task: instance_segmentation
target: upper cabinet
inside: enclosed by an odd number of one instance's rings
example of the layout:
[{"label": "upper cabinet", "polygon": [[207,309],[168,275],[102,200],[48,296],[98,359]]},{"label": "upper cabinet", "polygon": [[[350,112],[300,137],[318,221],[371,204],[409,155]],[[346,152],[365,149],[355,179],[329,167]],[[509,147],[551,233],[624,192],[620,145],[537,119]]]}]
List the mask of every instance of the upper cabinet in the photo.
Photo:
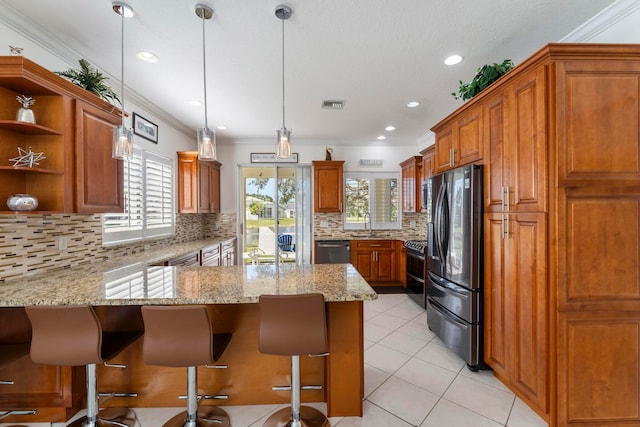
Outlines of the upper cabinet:
[{"label": "upper cabinet", "polygon": [[[122,161],[111,159],[111,144],[114,127],[120,125],[120,111],[91,93],[73,84],[23,57],[0,57],[0,200],[4,201],[12,194],[28,192],[39,200],[38,213],[89,213],[122,212],[124,208]],[[18,148],[44,154],[38,165],[14,168],[9,159],[18,157]],[[31,97],[36,101],[31,107],[36,124],[16,120],[20,105],[15,98],[20,95]],[[11,213],[3,202],[0,213]]]},{"label": "upper cabinet", "polygon": [[[422,156],[422,175],[418,190],[420,193],[421,205],[426,201],[422,199],[422,185],[430,178],[434,175],[434,165],[435,147],[435,143],[419,152]],[[419,207],[422,212],[426,212],[426,209],[424,207],[419,205]]]},{"label": "upper cabinet", "polygon": [[220,212],[220,170],[221,164],[216,161],[202,161],[198,159],[196,151],[178,152],[178,213],[216,213]]},{"label": "upper cabinet", "polygon": [[343,167],[344,161],[313,161],[314,179],[314,212],[343,212]]},{"label": "upper cabinet", "polygon": [[402,171],[402,200],[403,212],[420,212],[421,208],[421,190],[422,170],[423,166],[422,161],[422,156],[413,156],[399,164]]},{"label": "upper cabinet", "polygon": [[436,135],[434,170],[435,173],[440,173],[450,169],[471,163],[482,159],[483,151],[483,110],[481,106],[477,106],[465,110],[458,114],[454,114],[438,124],[431,129]]}]

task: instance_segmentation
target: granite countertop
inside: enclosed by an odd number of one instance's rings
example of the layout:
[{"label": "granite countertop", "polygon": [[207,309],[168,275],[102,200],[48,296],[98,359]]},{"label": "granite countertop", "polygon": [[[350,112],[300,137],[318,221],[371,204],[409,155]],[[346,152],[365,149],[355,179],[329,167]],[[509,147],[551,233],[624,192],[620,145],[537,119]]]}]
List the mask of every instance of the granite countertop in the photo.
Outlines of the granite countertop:
[{"label": "granite countertop", "polygon": [[296,265],[292,264],[207,267],[166,267],[153,265],[228,241],[236,237],[228,237],[194,241],[146,251],[97,263],[92,263],[12,280],[0,284],[0,307],[35,305],[67,305],[80,304],[103,305],[180,304],[219,304],[256,303],[260,294],[288,294],[318,292],[323,293],[327,302],[377,299],[377,294],[351,264]]},{"label": "granite countertop", "polygon": [[294,294],[318,292],[324,294],[326,302],[374,300],[377,294],[351,264],[296,265],[292,264],[207,267],[167,267],[153,266],[137,263],[109,271],[102,271],[96,266],[58,271],[40,276],[33,276],[26,279],[0,284],[0,306],[51,305],[70,305],[79,304],[102,305],[187,304],[228,304],[257,303],[260,294]]}]

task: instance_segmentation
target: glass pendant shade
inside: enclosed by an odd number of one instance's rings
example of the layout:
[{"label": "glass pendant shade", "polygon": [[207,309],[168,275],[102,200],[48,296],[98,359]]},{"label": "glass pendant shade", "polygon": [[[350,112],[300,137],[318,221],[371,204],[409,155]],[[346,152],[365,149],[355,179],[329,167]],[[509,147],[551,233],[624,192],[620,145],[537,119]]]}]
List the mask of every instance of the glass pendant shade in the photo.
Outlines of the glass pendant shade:
[{"label": "glass pendant shade", "polygon": [[112,157],[115,159],[126,159],[132,157],[133,139],[133,134],[131,130],[124,127],[125,126],[121,126],[114,129],[112,149]]},{"label": "glass pendant shade", "polygon": [[198,128],[197,132],[198,152],[198,158],[202,160],[216,160],[216,137],[214,131],[210,129],[205,127],[206,128]]},{"label": "glass pendant shade", "polygon": [[291,157],[291,143],[290,139],[291,131],[284,127],[277,131],[277,135],[276,156],[278,158],[285,159]]}]

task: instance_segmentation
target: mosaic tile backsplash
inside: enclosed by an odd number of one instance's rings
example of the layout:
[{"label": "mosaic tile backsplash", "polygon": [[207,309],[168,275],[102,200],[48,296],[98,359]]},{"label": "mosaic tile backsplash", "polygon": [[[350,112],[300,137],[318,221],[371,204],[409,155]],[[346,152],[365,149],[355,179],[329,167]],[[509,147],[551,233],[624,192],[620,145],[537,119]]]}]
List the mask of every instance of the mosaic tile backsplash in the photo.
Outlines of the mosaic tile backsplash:
[{"label": "mosaic tile backsplash", "polygon": [[[343,218],[341,213],[316,213],[314,216],[314,239],[368,239],[372,238],[379,239],[412,240],[426,240],[427,234],[426,213],[402,213],[402,229],[394,230],[375,230],[370,235],[369,231],[359,230],[343,230]],[[323,223],[327,223],[327,227],[322,227]]]},{"label": "mosaic tile backsplash", "polygon": [[[29,214],[27,215],[0,215],[0,282],[27,274],[34,274],[75,265],[94,262],[109,258],[134,254],[145,250],[145,245],[149,249],[211,237],[234,237],[236,218],[235,214],[177,214],[175,237],[143,241],[131,244],[107,247],[102,247],[102,236],[101,215],[97,214],[86,215],[82,214]],[[59,249],[59,237],[66,237],[67,249]]]}]

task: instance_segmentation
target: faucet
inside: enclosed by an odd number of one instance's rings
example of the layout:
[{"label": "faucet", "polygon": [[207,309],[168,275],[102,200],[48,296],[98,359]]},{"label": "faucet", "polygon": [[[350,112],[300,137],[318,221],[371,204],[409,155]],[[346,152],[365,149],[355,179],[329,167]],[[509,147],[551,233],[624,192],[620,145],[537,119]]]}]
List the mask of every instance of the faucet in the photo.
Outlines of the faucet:
[{"label": "faucet", "polygon": [[366,212],[363,217],[364,223],[364,230],[367,231],[367,223],[369,224],[368,235],[371,236],[373,235],[373,232],[371,227],[371,223],[370,216],[369,212]]}]

